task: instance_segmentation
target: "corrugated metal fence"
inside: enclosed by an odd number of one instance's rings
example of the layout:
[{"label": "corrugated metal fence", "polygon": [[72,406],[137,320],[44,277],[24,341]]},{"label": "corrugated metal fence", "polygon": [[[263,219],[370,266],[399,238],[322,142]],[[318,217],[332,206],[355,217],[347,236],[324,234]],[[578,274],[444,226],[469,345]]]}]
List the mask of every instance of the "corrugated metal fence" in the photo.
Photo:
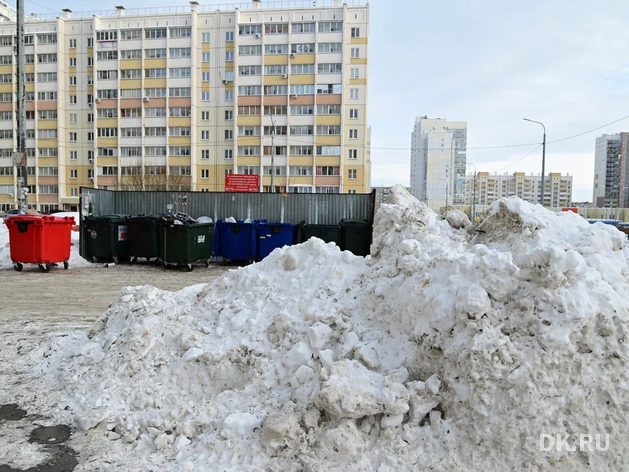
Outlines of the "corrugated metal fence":
[{"label": "corrugated metal fence", "polygon": [[209,216],[215,221],[232,217],[238,220],[252,219],[265,219],[270,222],[297,223],[304,221],[309,224],[338,224],[341,219],[355,219],[373,221],[375,198],[375,193],[367,194],[312,194],[228,193],[151,191],[114,191],[81,187],[81,203],[87,195],[92,205],[92,213],[96,216],[112,214],[139,215],[159,215],[170,210],[184,212],[195,218],[202,216]]}]

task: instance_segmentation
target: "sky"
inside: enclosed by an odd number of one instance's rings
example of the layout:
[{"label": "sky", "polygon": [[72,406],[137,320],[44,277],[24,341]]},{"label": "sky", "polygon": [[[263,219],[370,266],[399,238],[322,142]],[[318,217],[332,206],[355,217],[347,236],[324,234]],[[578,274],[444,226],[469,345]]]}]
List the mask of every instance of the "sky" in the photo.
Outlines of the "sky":
[{"label": "sky", "polygon": [[[591,201],[594,163],[594,144],[597,136],[629,130],[629,118],[575,138],[556,143],[552,142],[597,128],[629,115],[629,18],[626,14],[626,0],[529,0],[522,2],[498,0],[451,0],[444,2],[421,0],[371,0],[370,5],[371,21],[369,67],[369,123],[372,128],[372,186],[388,186],[397,183],[408,185],[410,169],[410,137],[416,116],[428,116],[468,122],[468,160],[480,171],[511,173],[518,171],[539,174],[541,170],[541,148],[534,150],[537,145],[491,149],[474,148],[542,142],[542,126],[522,121],[524,117],[543,122],[547,129],[546,172],[569,173],[574,176],[573,201]],[[26,12],[48,13],[66,8],[76,11],[112,9],[117,3],[128,7],[189,5],[188,0],[115,1],[63,0],[25,0]],[[224,3],[213,0],[200,0],[201,4]]]}]

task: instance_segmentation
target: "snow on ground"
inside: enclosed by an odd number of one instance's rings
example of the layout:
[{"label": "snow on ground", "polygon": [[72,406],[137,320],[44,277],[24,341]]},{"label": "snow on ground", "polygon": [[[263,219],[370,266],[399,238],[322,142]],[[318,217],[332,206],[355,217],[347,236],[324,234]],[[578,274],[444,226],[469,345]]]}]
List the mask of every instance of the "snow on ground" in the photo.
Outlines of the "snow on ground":
[{"label": "snow on ground", "polygon": [[[67,421],[117,446],[89,460],[96,471],[123,465],[126,470],[219,471],[539,471],[609,471],[626,470],[629,464],[627,415],[629,379],[625,363],[628,355],[629,257],[623,233],[602,224],[591,225],[573,213],[554,214],[513,197],[496,202],[473,229],[456,213],[443,220],[398,185],[376,214],[371,257],[361,258],[318,240],[276,250],[262,262],[230,272],[209,285],[197,285],[174,293],[147,286],[125,288],[91,331],[60,337],[30,354],[29,361],[46,387],[45,395],[32,396],[27,408]],[[539,434],[610,434],[608,452],[539,451]]]},{"label": "snow on ground", "polygon": [[[4,224],[4,220],[0,219],[0,270],[5,269],[13,269],[13,264],[10,256],[9,235],[8,227]],[[69,259],[70,268],[86,267],[93,266],[92,264],[81,257],[79,253],[79,231],[72,231],[71,235],[72,243],[70,261]],[[77,226],[79,221],[79,212],[63,212],[54,214],[55,217],[73,217]],[[26,264],[25,269],[36,267],[38,266]]]}]

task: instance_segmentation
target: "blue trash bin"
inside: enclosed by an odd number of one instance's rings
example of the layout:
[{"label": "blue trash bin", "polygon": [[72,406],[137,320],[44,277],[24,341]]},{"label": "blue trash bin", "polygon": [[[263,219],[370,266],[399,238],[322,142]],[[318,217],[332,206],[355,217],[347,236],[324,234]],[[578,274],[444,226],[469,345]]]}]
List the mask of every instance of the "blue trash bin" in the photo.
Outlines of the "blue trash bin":
[{"label": "blue trash bin", "polygon": [[239,261],[248,261],[255,258],[255,236],[254,223],[247,223],[240,221],[233,223],[222,220],[216,222],[216,228],[213,252],[215,256],[223,257],[225,259]]},{"label": "blue trash bin", "polygon": [[267,256],[275,249],[288,245],[292,245],[296,242],[299,225],[293,224],[271,223],[259,223],[255,224],[257,244],[257,252],[256,256],[257,260],[261,260]]}]

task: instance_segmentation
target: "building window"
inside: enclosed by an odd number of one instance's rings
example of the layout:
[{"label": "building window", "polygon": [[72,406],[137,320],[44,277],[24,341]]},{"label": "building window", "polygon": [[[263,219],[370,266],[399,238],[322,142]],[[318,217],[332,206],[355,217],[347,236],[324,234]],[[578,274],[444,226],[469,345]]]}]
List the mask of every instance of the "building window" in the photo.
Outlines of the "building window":
[{"label": "building window", "polygon": [[358,159],[357,158],[357,149],[349,149],[349,159],[354,160]]},{"label": "building window", "polygon": [[348,169],[348,179],[351,180],[356,180],[357,178],[357,169]]},{"label": "building window", "polygon": [[225,93],[225,99],[228,101],[233,101],[234,99],[234,94],[233,90],[226,90]]},{"label": "building window", "polygon": [[75,114],[70,114],[70,123],[72,124],[76,124],[77,122],[77,115]]},{"label": "building window", "polygon": [[78,156],[78,152],[76,151],[70,151],[70,160],[75,161],[77,160]]},{"label": "building window", "polygon": [[227,159],[233,159],[233,150],[231,149],[226,149],[224,153],[224,158]]},{"label": "building window", "polygon": [[202,82],[209,82],[210,80],[210,73],[208,72],[202,72]]},{"label": "building window", "polygon": [[202,42],[205,43],[209,43],[210,41],[210,33],[205,32],[203,33],[202,34]]},{"label": "building window", "polygon": [[359,97],[359,92],[358,88],[350,88],[350,99],[358,99]]},{"label": "building window", "polygon": [[202,150],[201,153],[201,159],[209,159],[210,155],[210,151],[208,150]]},{"label": "building window", "polygon": [[69,48],[76,48],[77,46],[77,39],[69,39]]},{"label": "building window", "polygon": [[202,130],[201,133],[201,140],[209,140],[209,130]]},{"label": "building window", "polygon": [[201,94],[201,100],[206,102],[210,101],[210,92],[208,91],[202,91]]},{"label": "building window", "polygon": [[350,71],[350,78],[355,79],[359,78],[359,69],[357,68],[351,68]]},{"label": "building window", "polygon": [[232,121],[233,119],[233,110],[225,110],[225,120],[228,121]]},{"label": "building window", "polygon": [[349,118],[352,119],[358,119],[358,109],[350,109],[349,112]]},{"label": "building window", "polygon": [[316,27],[315,23],[294,23],[291,25],[292,29],[292,33],[315,33],[316,31]]},{"label": "building window", "polygon": [[209,177],[209,169],[201,169],[201,178],[204,179],[208,179]]},{"label": "building window", "polygon": [[72,142],[76,142],[77,140],[77,133],[75,132],[70,132],[69,135],[69,141]]},{"label": "building window", "polygon": [[234,41],[234,33],[233,31],[230,31],[226,32],[226,40],[227,42],[231,42]]},{"label": "building window", "polygon": [[225,130],[224,135],[225,140],[233,140],[233,130]]},{"label": "building window", "polygon": [[232,51],[226,51],[226,62],[234,61],[234,52]]},{"label": "building window", "polygon": [[77,84],[77,77],[75,76],[70,76],[69,79],[69,86],[76,86]]},{"label": "building window", "polygon": [[70,179],[77,179],[78,175],[78,170],[76,169],[70,169]]},{"label": "building window", "polygon": [[202,111],[201,114],[201,120],[204,121],[209,121],[210,112],[208,111]]},{"label": "building window", "polygon": [[262,33],[262,25],[260,24],[256,24],[252,25],[240,25],[239,28],[239,35],[261,35]]},{"label": "building window", "polygon": [[70,196],[73,197],[77,197],[78,195],[78,188],[74,187],[73,186],[70,190],[71,192]]},{"label": "building window", "polygon": [[358,129],[350,129],[349,132],[349,139],[358,139]]},{"label": "building window", "polygon": [[359,58],[360,56],[360,48],[351,48],[350,53],[351,58]]},{"label": "building window", "polygon": [[351,38],[359,38],[360,36],[360,28],[356,27],[352,27],[351,30]]}]

